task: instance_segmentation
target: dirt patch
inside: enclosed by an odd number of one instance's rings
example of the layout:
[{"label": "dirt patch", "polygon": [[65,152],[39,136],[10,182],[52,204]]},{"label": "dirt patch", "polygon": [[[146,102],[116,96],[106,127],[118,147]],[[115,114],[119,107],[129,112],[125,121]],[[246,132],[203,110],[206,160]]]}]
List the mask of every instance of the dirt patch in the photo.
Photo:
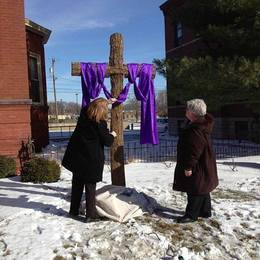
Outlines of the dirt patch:
[{"label": "dirt patch", "polygon": [[227,190],[221,189],[216,189],[216,190],[212,192],[212,197],[215,199],[229,199],[239,201],[248,201],[255,200],[259,199],[257,197],[245,192],[241,191],[234,190],[228,189]]}]

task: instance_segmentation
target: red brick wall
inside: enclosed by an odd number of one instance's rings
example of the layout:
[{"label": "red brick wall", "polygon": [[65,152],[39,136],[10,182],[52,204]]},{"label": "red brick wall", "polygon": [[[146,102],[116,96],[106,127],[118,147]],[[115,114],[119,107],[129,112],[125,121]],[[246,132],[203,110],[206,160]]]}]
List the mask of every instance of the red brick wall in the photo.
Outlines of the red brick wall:
[{"label": "red brick wall", "polygon": [[9,156],[16,159],[17,165],[17,171],[19,171],[20,164],[19,163],[19,151],[21,148],[22,141],[26,143],[31,134],[30,117],[30,105],[0,105],[0,144],[1,142],[0,150],[0,154]]},{"label": "red brick wall", "polygon": [[183,46],[178,46],[176,49],[175,42],[175,29],[173,21],[173,17],[172,10],[177,9],[185,3],[185,0],[170,0],[161,6],[162,11],[163,11],[165,22],[165,43],[166,57],[171,59],[175,58],[179,58],[185,56],[192,56],[199,50],[204,48],[204,47],[201,41],[192,41],[196,38],[194,34],[189,28],[185,27],[183,27],[183,38],[182,42]]},{"label": "red brick wall", "polygon": [[252,107],[255,104],[245,104],[242,103],[238,104],[234,104],[226,105],[221,108],[220,113],[221,117],[226,118],[230,117],[237,118],[235,117],[240,118],[242,117],[247,118],[252,118],[254,114]]},{"label": "red brick wall", "polygon": [[[163,12],[164,17],[165,21],[165,54],[166,58],[171,59],[178,59],[185,56],[191,57],[191,56],[195,55],[198,50],[203,49],[203,45],[201,40],[196,40],[193,32],[187,27],[183,27],[183,34],[182,45],[178,46],[175,46],[175,27],[173,21],[173,9],[177,9],[185,3],[185,0],[169,0],[162,5],[160,7]],[[168,97],[167,101],[168,105],[168,116],[171,117],[174,115],[173,110],[171,107],[176,106],[176,100],[170,97],[174,96],[170,94],[173,90],[172,86],[168,82],[167,87]],[[176,113],[176,108],[174,110]]]},{"label": "red brick wall", "polygon": [[44,147],[49,144],[49,140],[48,123],[48,106],[32,106],[31,109],[31,119],[32,123],[31,124],[32,134],[32,138],[34,141],[35,147],[37,152],[41,150],[42,147]]},{"label": "red brick wall", "polygon": [[0,141],[1,145],[0,148],[1,154],[12,155],[10,156],[17,155],[18,148],[20,148],[21,142],[22,140],[26,140],[30,135],[30,105],[12,105],[14,106],[6,105],[0,105],[0,123],[1,121],[0,128]]},{"label": "red brick wall", "polygon": [[166,52],[171,49],[174,48],[174,40],[175,42],[174,35],[174,26],[173,22],[172,13],[173,8],[176,8],[176,6],[182,5],[184,1],[176,1],[172,0],[174,1],[168,1],[162,5],[160,7],[163,12],[164,16],[165,34],[165,48]]},{"label": "red brick wall", "polygon": [[16,0],[15,2],[8,0],[0,0],[0,7],[0,75],[1,73],[0,82],[0,140],[1,144],[0,149],[0,154],[8,155],[17,158],[22,141],[26,141],[31,134],[30,117],[30,105],[28,101],[29,97],[28,78],[28,71],[25,30],[24,13],[24,0]]},{"label": "red brick wall", "polygon": [[0,66],[1,72],[0,83],[1,99],[28,99],[28,84],[27,75],[26,42],[25,34],[24,13],[24,7],[23,0],[18,0],[14,2],[9,0],[0,0],[0,31],[1,35],[0,44]]}]

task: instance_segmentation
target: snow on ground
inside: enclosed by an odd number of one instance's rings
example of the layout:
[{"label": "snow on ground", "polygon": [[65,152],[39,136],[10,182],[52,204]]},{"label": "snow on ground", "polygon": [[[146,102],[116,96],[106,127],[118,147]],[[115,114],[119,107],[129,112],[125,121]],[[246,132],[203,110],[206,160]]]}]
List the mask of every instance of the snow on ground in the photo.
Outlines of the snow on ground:
[{"label": "snow on ground", "polygon": [[[68,259],[168,259],[260,259],[260,156],[221,160],[218,161],[218,169],[220,181],[219,187],[212,193],[213,215],[211,219],[200,219],[196,223],[184,224],[176,224],[174,218],[183,214],[186,203],[185,194],[171,190],[175,163],[170,162],[160,163],[132,163],[125,166],[127,186],[132,187],[156,199],[159,204],[164,207],[164,211],[133,219],[123,224],[108,220],[93,222],[86,222],[72,219],[67,216],[70,197],[71,173],[63,169],[60,182],[45,184],[21,183],[18,177],[0,179],[0,259],[30,259],[53,259],[57,260]],[[109,167],[105,165],[104,181],[98,184],[98,188],[110,183]]]}]

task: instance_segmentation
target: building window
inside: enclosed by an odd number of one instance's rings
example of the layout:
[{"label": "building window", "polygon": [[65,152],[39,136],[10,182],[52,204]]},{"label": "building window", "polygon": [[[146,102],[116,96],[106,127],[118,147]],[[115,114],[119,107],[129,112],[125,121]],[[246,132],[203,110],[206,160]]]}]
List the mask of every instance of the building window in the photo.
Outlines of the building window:
[{"label": "building window", "polygon": [[43,97],[42,99],[43,93],[42,84],[41,69],[40,56],[36,54],[30,54],[29,57],[29,70],[30,90],[30,98],[31,98],[33,103],[43,103]]},{"label": "building window", "polygon": [[175,35],[174,33],[175,39],[175,47],[179,46],[180,45],[181,45],[183,38],[183,27],[181,22],[177,22],[174,27],[176,28],[174,28],[175,30]]}]

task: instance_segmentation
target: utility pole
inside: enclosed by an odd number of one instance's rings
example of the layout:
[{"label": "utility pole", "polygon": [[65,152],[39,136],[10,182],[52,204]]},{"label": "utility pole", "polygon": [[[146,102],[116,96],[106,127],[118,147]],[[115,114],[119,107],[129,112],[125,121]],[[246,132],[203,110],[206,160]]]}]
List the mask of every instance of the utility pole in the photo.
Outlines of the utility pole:
[{"label": "utility pole", "polygon": [[60,99],[60,114],[63,115],[64,115],[63,101],[64,100]]},{"label": "utility pole", "polygon": [[79,114],[78,103],[78,93],[75,93],[76,97],[76,108],[77,114]]},{"label": "utility pole", "polygon": [[55,82],[57,78],[55,76],[55,72],[54,68],[55,60],[56,59],[52,58],[52,64],[51,69],[53,84],[54,95],[55,109],[55,115],[57,122],[58,120],[58,109],[56,95],[56,91]]}]

